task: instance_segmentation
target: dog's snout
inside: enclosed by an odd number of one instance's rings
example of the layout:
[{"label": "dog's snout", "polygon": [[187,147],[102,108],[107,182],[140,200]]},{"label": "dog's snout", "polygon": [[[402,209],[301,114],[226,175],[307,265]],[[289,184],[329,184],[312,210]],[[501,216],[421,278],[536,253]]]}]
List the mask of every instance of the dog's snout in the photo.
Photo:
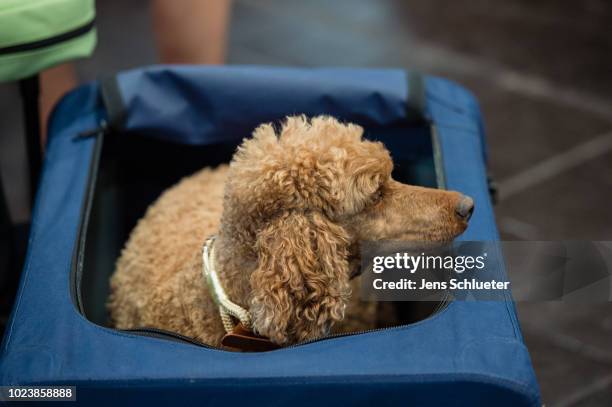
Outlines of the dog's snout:
[{"label": "dog's snout", "polygon": [[473,199],[467,196],[462,196],[457,204],[455,210],[457,214],[463,219],[467,221],[470,219],[474,210],[474,204]]}]

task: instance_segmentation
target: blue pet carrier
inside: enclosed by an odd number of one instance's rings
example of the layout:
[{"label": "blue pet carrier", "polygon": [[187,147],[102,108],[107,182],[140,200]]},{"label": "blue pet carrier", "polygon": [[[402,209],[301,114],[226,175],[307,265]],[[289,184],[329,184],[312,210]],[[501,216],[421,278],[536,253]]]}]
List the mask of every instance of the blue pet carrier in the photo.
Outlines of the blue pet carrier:
[{"label": "blue pet carrier", "polygon": [[[367,137],[384,141],[397,164],[395,178],[408,182],[457,190],[473,196],[477,210],[462,240],[498,240],[487,184],[484,135],[476,99],[462,88],[444,79],[407,74],[401,70],[293,69],[250,67],[158,67],[124,72],[112,78],[83,86],[66,96],[53,113],[48,149],[34,213],[28,255],[14,310],[3,341],[0,365],[1,385],[73,384],[77,389],[77,401],[87,405],[143,402],[150,406],[175,402],[196,405],[395,405],[540,406],[539,390],[511,300],[493,302],[455,301],[421,321],[383,330],[322,340],[300,346],[259,353],[235,353],[204,347],[177,336],[154,331],[123,332],[107,327],[105,305],[109,278],[120,250],[136,220],[163,189],[201,167],[228,161],[238,143],[260,123],[280,120],[292,114],[327,114],[362,125]],[[498,263],[499,274],[505,276],[503,264]]]}]

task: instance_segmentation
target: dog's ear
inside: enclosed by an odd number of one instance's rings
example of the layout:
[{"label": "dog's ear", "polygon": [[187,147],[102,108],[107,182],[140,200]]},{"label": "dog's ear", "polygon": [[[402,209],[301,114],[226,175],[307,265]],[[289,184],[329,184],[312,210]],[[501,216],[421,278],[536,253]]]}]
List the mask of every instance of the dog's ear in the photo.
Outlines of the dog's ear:
[{"label": "dog's ear", "polygon": [[333,322],[342,320],[350,291],[348,269],[348,238],[343,228],[331,222],[321,213],[288,213],[277,218],[258,234],[256,246],[258,254],[258,265],[251,277],[250,283],[252,288],[251,311],[256,332],[269,338],[277,344],[288,344],[316,338],[327,334]]},{"label": "dog's ear", "polygon": [[347,168],[348,180],[345,190],[346,196],[344,203],[344,213],[349,214],[358,212],[364,208],[366,204],[372,201],[373,196],[390,177],[393,167],[393,163],[388,152],[382,143],[378,142],[365,141],[359,144],[359,153],[355,155],[355,159],[351,160]]}]

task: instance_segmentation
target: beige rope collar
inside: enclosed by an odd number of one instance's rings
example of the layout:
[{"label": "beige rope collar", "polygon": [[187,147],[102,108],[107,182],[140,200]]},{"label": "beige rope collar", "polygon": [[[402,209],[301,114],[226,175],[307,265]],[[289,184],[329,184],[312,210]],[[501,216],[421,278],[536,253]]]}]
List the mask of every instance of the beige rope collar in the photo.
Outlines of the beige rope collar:
[{"label": "beige rope collar", "polygon": [[203,275],[212,297],[219,307],[219,311],[224,328],[228,333],[232,332],[236,325],[234,318],[238,320],[248,330],[252,330],[251,320],[251,316],[249,312],[240,306],[232,302],[227,296],[216,272],[214,262],[214,246],[215,236],[212,236],[206,240],[202,250],[203,268]]}]

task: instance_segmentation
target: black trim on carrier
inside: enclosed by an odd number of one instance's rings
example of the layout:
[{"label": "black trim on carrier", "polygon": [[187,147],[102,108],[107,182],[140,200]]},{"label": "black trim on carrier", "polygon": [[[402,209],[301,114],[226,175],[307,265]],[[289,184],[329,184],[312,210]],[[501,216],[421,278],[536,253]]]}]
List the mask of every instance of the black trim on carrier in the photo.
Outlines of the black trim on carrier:
[{"label": "black trim on carrier", "polygon": [[427,121],[425,114],[426,100],[425,87],[423,75],[419,72],[407,72],[407,81],[408,87],[406,117],[409,122],[414,123],[421,123]]},{"label": "black trim on carrier", "polygon": [[0,56],[8,54],[35,50],[55,45],[81,36],[91,31],[95,26],[95,17],[87,23],[76,28],[60,34],[39,40],[26,43],[8,46],[0,48]]},{"label": "black trim on carrier", "polygon": [[439,135],[436,127],[434,123],[430,123],[430,131],[433,151],[434,167],[436,178],[437,187],[440,189],[446,189],[446,178],[444,170],[443,159],[443,155],[440,143]]},{"label": "black trim on carrier", "polygon": [[80,314],[85,315],[84,309],[81,297],[81,280],[84,258],[87,229],[89,224],[89,220],[93,204],[96,183],[101,156],[104,137],[104,130],[101,130],[94,134],[96,136],[92,153],[92,158],[88,169],[86,191],[81,207],[81,211],[79,219],[79,225],[77,233],[77,242],[74,249],[72,263],[70,279],[71,285],[70,290],[73,301]]},{"label": "black trim on carrier", "polygon": [[113,75],[100,79],[100,91],[102,99],[107,115],[107,125],[111,131],[120,131],[123,127],[127,118],[127,114],[120,91],[117,77]]}]

